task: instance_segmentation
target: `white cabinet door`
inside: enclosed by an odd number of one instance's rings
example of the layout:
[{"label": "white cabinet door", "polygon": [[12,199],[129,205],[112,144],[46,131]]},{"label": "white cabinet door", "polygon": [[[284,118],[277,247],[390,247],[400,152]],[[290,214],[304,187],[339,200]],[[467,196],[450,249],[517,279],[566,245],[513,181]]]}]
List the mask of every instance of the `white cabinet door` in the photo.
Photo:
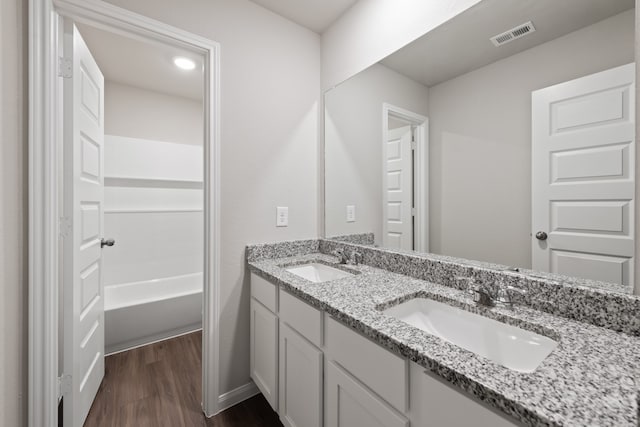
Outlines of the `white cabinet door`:
[{"label": "white cabinet door", "polygon": [[466,427],[470,426],[479,427],[512,427],[520,425],[517,421],[479,401],[448,383],[415,363],[411,363],[410,369],[411,385],[410,395],[411,403],[410,415],[412,427]]},{"label": "white cabinet door", "polygon": [[272,407],[276,412],[278,407],[278,317],[253,298],[251,298],[250,353],[250,376]]},{"label": "white cabinet door", "polygon": [[279,414],[284,425],[288,427],[322,427],[323,389],[323,352],[317,348],[292,329],[286,323],[280,322],[280,391]]},{"label": "white cabinet door", "polygon": [[634,244],[635,140],[635,64],[629,64],[536,91],[532,93],[532,183],[533,206],[532,219],[532,269],[615,283],[626,286],[633,285]]},{"label": "white cabinet door", "polygon": [[326,427],[409,427],[409,421],[403,416],[381,400],[353,377],[330,361],[327,365],[327,376],[326,380],[327,394],[326,410],[327,418]]}]

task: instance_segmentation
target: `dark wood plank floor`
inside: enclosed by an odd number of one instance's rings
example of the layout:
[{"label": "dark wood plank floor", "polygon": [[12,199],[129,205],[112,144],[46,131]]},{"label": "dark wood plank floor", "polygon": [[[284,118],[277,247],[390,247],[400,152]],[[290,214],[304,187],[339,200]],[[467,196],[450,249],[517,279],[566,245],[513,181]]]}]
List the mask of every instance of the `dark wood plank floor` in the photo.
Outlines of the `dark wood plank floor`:
[{"label": "dark wood plank floor", "polygon": [[277,415],[262,396],[258,395],[239,404],[210,419],[205,418],[201,410],[201,333],[198,332],[110,356],[105,359],[105,375],[84,427],[154,427],[159,426],[182,427],[200,426],[217,427],[282,427]]}]

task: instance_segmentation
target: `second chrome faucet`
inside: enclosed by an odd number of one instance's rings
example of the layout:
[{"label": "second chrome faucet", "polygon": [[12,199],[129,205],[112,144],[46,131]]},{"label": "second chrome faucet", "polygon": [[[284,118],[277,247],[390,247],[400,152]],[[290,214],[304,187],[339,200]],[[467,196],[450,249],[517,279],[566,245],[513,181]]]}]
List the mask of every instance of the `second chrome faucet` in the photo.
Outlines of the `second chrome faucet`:
[{"label": "second chrome faucet", "polygon": [[526,290],[509,285],[505,285],[494,282],[490,283],[482,281],[476,281],[472,278],[468,277],[457,277],[456,280],[463,283],[463,287],[471,294],[475,303],[482,306],[492,307],[498,305],[505,306],[512,309],[514,304],[513,297],[515,294],[523,296],[527,294]]},{"label": "second chrome faucet", "polygon": [[362,262],[362,254],[354,250],[351,253],[349,257],[343,248],[339,248],[333,251],[333,255],[337,257],[340,264],[350,264],[357,265]]}]

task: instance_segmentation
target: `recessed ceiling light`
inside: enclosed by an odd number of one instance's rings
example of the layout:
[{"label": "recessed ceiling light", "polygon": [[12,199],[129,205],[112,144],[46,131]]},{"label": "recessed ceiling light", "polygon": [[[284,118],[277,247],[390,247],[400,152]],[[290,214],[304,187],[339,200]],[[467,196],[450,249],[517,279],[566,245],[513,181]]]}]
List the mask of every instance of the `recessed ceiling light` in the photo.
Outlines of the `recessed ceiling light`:
[{"label": "recessed ceiling light", "polygon": [[192,60],[188,58],[182,57],[175,57],[173,60],[174,64],[179,68],[185,70],[193,70],[196,66],[195,62]]}]

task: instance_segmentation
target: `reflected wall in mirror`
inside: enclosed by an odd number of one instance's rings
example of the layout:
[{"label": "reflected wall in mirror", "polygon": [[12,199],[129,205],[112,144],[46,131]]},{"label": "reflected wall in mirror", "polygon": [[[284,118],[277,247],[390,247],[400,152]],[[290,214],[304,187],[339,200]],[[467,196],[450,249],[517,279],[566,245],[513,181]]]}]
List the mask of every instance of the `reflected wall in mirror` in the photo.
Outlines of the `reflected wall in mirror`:
[{"label": "reflected wall in mirror", "polygon": [[426,252],[607,282],[626,292],[633,291],[635,136],[634,0],[542,0],[523,2],[508,0],[486,0],[325,93],[325,213],[326,237],[373,232],[376,244],[388,248]]}]

